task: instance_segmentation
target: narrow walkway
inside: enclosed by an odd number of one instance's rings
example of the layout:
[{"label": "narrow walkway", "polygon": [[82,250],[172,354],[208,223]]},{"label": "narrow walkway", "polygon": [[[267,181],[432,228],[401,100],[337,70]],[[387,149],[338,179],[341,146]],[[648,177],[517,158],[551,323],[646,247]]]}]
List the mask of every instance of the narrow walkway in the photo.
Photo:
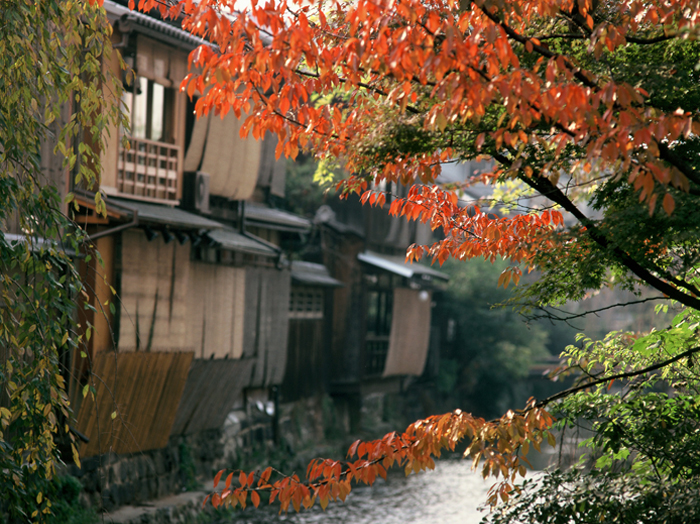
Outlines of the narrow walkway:
[{"label": "narrow walkway", "polygon": [[170,496],[160,499],[154,500],[139,506],[124,506],[110,513],[105,513],[103,522],[107,523],[122,524],[182,524],[195,522],[197,514],[202,510],[202,502],[208,493],[204,491],[193,491]]}]

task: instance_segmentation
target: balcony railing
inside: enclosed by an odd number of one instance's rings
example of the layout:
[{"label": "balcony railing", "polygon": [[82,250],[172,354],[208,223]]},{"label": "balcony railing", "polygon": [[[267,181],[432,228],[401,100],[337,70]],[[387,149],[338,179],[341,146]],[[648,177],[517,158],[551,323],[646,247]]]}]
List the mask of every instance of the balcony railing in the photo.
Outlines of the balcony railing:
[{"label": "balcony railing", "polygon": [[180,146],[138,138],[129,138],[130,148],[125,148],[120,144],[117,168],[117,189],[121,193],[145,198],[172,201],[177,200],[177,196],[179,180],[179,164]]},{"label": "balcony railing", "polygon": [[365,342],[365,377],[374,377],[381,376],[385,367],[389,344],[389,336],[368,336]]}]

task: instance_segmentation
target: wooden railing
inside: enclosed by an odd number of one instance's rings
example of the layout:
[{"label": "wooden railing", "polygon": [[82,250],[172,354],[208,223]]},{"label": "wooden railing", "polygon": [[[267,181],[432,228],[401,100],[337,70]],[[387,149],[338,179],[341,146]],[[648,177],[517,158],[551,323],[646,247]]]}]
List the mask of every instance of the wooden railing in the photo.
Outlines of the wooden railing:
[{"label": "wooden railing", "polygon": [[120,144],[117,168],[117,188],[120,193],[152,199],[172,201],[177,200],[178,186],[180,184],[179,173],[180,146],[138,138],[129,138],[130,148],[125,148]]}]

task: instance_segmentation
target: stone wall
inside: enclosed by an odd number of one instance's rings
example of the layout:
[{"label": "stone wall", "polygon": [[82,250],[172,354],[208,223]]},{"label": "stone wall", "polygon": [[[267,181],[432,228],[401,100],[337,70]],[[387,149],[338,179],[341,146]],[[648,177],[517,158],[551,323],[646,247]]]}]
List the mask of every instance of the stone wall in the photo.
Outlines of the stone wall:
[{"label": "stone wall", "polygon": [[176,494],[210,489],[213,477],[219,469],[243,469],[248,471],[272,465],[284,471],[305,470],[309,460],[317,456],[344,457],[350,444],[357,438],[376,438],[391,430],[400,430],[405,428],[391,424],[389,414],[395,408],[383,395],[366,399],[362,412],[366,425],[361,434],[350,434],[352,412],[343,400],[320,396],[279,406],[277,416],[269,415],[269,406],[253,402],[246,411],[240,410],[231,412],[222,428],[183,436],[172,436],[166,448],[129,455],[106,454],[82,460],[82,467],[68,466],[61,473],[77,477],[83,486],[82,503],[111,513],[124,506],[141,505]]},{"label": "stone wall", "polygon": [[138,504],[182,491],[194,482],[196,477],[210,473],[222,456],[221,431],[208,431],[185,437],[171,437],[166,448],[125,456],[121,456],[111,453],[84,459],[81,464],[81,469],[74,465],[67,467],[65,473],[78,478],[84,488],[82,496],[84,504],[111,511],[123,505]]},{"label": "stone wall", "polygon": [[67,474],[78,478],[83,487],[82,499],[84,504],[110,512],[124,505],[136,505],[199,487],[200,483],[211,479],[219,468],[235,467],[257,450],[271,448],[273,433],[271,416],[237,411],[230,414],[223,428],[182,436],[172,436],[165,448],[128,455],[118,455],[111,453],[84,459],[80,468],[74,465],[67,466],[60,474]]}]

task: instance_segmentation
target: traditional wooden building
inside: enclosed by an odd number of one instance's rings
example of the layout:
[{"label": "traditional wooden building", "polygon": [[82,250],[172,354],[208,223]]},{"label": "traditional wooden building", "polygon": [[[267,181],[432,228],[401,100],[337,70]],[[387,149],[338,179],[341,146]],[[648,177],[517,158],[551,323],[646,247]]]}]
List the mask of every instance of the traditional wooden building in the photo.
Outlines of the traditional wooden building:
[{"label": "traditional wooden building", "polygon": [[[405,264],[405,250],[411,243],[430,244],[434,238],[426,225],[388,216],[387,210],[362,206],[358,199],[335,200],[317,212],[323,261],[332,276],[344,285],[333,290],[332,329],[330,347],[329,390],[335,397],[349,404],[351,425],[359,424],[359,410],[363,397],[375,392],[400,392],[412,377],[419,377],[424,373],[429,351],[439,352],[439,339],[432,324],[431,310],[435,296],[448,280],[446,275],[425,264]],[[395,191],[400,194],[407,189],[400,186]]]},{"label": "traditional wooden building", "polygon": [[[238,131],[241,123],[233,116],[193,119],[193,103],[178,88],[187,68],[187,53],[202,42],[171,23],[127,9],[124,2],[105,1],[105,8],[114,27],[113,42],[133,72],[133,82],[127,83],[122,100],[130,114],[131,128],[111,130],[103,155],[102,189],[107,205],[107,217],[95,214],[92,195],[80,192],[77,199],[80,208],[74,217],[90,234],[105,263],[87,262],[83,268],[94,312],[83,315],[95,328],[85,358],[74,355],[72,397],[77,415],[76,428],[89,438],[81,450],[83,457],[110,451],[124,453],[163,447],[171,436],[221,428],[230,410],[244,406],[247,398],[265,398],[283,381],[287,358],[291,270],[282,247],[300,239],[311,227],[309,220],[266,206],[269,195],[284,195],[284,163],[274,159],[274,141],[241,140]],[[92,380],[97,395],[82,398],[82,388]],[[104,67],[122,75],[116,56]]]},{"label": "traditional wooden building", "polygon": [[[93,195],[69,184],[66,172],[51,172],[48,180],[62,192],[74,191],[77,210],[72,210],[75,221],[88,232],[102,259],[86,256],[81,263],[90,307],[81,310],[81,324],[94,326],[84,351],[71,356],[69,387],[77,431],[86,437],[80,452],[84,458],[110,451],[119,454],[163,448],[171,437],[221,428],[230,411],[270,400],[293,401],[322,393],[354,399],[373,391],[400,391],[408,378],[422,375],[431,343],[431,305],[445,275],[428,266],[403,264],[404,251],[411,242],[428,243],[432,234],[426,227],[387,217],[386,210],[364,208],[356,201],[338,201],[319,211],[315,228],[320,258],[312,262],[290,261],[289,254],[311,241],[312,222],[269,205],[273,198],[284,198],[285,164],[274,157],[275,141],[271,136],[261,141],[239,139],[240,122],[234,115],[193,118],[194,102],[178,89],[186,72],[188,52],[203,43],[173,23],[127,9],[127,1],[103,0],[113,28],[113,44],[131,70],[123,76],[125,89],[121,100],[105,100],[109,103],[122,103],[129,113],[130,128],[110,130],[102,156],[101,188],[108,212],[96,214]],[[103,67],[116,75],[123,75],[117,55]],[[84,397],[85,385],[95,393]]]}]

